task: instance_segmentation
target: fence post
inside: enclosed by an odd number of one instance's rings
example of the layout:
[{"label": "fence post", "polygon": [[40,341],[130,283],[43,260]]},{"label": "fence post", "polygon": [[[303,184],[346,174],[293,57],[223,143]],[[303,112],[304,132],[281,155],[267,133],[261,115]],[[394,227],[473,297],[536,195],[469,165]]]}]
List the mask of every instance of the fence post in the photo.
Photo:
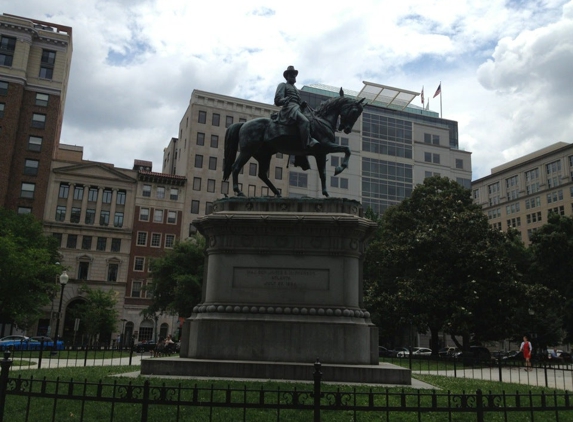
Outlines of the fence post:
[{"label": "fence post", "polygon": [[4,359],[0,363],[1,370],[0,373],[0,422],[4,422],[4,416],[5,404],[7,392],[7,388],[9,373],[10,366],[12,365],[12,360],[10,360],[10,351],[4,351]]},{"label": "fence post", "polygon": [[477,422],[482,422],[484,421],[483,400],[483,395],[481,389],[476,390],[476,406]]},{"label": "fence post", "polygon": [[[545,387],[548,388],[548,377],[547,368],[547,364],[545,361],[544,365],[544,369],[545,383]],[[554,388],[558,387],[557,386],[557,384],[556,384]]]},{"label": "fence post", "polygon": [[143,392],[143,401],[142,405],[141,422],[146,422],[148,421],[148,417],[149,395],[150,384],[149,380],[144,381]]},{"label": "fence post", "polygon": [[497,358],[499,374],[499,382],[503,382],[502,377],[502,362],[501,358]]},{"label": "fence post", "polygon": [[40,341],[40,347],[38,365],[38,369],[41,369],[43,355],[44,343],[44,338],[43,335]]},{"label": "fence post", "polygon": [[321,379],[322,375],[321,368],[321,364],[318,357],[314,365],[315,370],[313,374],[314,378],[314,422],[320,422],[321,420],[320,404],[321,394]]}]

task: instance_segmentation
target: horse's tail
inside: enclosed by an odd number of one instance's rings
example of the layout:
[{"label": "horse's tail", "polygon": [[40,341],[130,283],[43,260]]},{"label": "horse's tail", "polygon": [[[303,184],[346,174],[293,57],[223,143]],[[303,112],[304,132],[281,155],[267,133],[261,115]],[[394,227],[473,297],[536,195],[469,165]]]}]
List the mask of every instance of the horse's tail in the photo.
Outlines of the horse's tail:
[{"label": "horse's tail", "polygon": [[232,171],[232,166],[235,160],[238,149],[239,143],[239,131],[244,123],[242,122],[230,125],[227,130],[225,136],[224,156],[223,169],[224,169],[223,178],[224,181],[228,180],[229,177]]}]

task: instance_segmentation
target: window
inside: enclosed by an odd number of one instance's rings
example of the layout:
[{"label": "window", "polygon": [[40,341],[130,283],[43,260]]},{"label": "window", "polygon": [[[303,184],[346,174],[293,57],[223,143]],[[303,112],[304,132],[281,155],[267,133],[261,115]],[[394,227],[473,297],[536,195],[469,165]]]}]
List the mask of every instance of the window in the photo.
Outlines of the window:
[{"label": "window", "polygon": [[229,192],[229,182],[227,181],[223,181],[221,184],[221,193],[224,194],[228,194]]},{"label": "window", "polygon": [[548,175],[561,172],[561,161],[559,160],[557,161],[555,161],[546,165],[546,171]]},{"label": "window", "polygon": [[207,190],[207,192],[215,192],[215,180],[213,179],[208,179]]},{"label": "window", "polygon": [[104,189],[103,192],[102,199],[102,203],[109,204],[111,204],[112,200],[112,193],[113,193],[111,189]]},{"label": "window", "polygon": [[343,146],[348,146],[349,144],[349,139],[344,137],[341,137],[340,140],[340,145]]},{"label": "window", "polygon": [[55,220],[58,221],[63,221],[65,220],[66,210],[66,206],[57,206],[56,209],[56,213]]},{"label": "window", "polygon": [[438,154],[432,154],[432,162],[436,164],[440,164],[440,155]]},{"label": "window", "polygon": [[18,207],[17,212],[19,214],[30,214],[32,212],[32,208],[30,207]]},{"label": "window", "polygon": [[[137,298],[141,297],[141,293],[142,283],[141,281],[133,281],[132,285],[132,289],[131,296]],[[142,336],[142,327],[140,327],[140,331],[139,335],[140,341],[143,337]],[[151,332],[149,335],[149,339],[151,338],[152,334]]]},{"label": "window", "polygon": [[97,245],[96,249],[99,251],[104,251],[106,250],[107,238],[105,237],[98,237],[97,240]]},{"label": "window", "polygon": [[256,186],[254,185],[248,185],[248,196],[251,197],[255,197],[256,195]]},{"label": "window", "polygon": [[205,141],[205,134],[200,132],[198,132],[197,135],[197,145],[199,146],[203,146]]},{"label": "window", "polygon": [[37,175],[38,172],[39,162],[40,161],[36,160],[26,159],[25,161],[24,174],[29,175]]},{"label": "window", "polygon": [[78,279],[82,280],[86,280],[88,279],[89,267],[89,262],[81,261],[80,263],[79,261],[78,275]]},{"label": "window", "polygon": [[75,249],[77,244],[77,235],[72,234],[68,234],[67,239],[66,247],[69,248]]},{"label": "window", "polygon": [[249,175],[252,176],[256,176],[257,174],[257,164],[255,163],[250,163],[249,166]]},{"label": "window", "polygon": [[198,123],[205,124],[206,122],[206,115],[207,115],[206,111],[199,111],[198,114]]},{"label": "window", "polygon": [[81,208],[76,207],[72,207],[71,209],[70,222],[73,223],[78,223],[80,222],[81,212]]},{"label": "window", "polygon": [[53,75],[53,71],[56,57],[56,52],[54,51],[44,49],[42,53],[41,62],[40,72],[39,77],[45,79],[52,79]]},{"label": "window", "polygon": [[192,200],[191,203],[191,213],[194,214],[199,214],[199,211],[200,201],[196,200]]},{"label": "window", "polygon": [[103,226],[107,226],[109,225],[110,213],[109,211],[103,210],[102,210],[100,214],[100,225]]},{"label": "window", "polygon": [[547,203],[550,204],[550,203],[559,201],[563,200],[563,190],[560,190],[552,192],[548,194],[547,195]]},{"label": "window", "polygon": [[22,183],[21,186],[21,197],[23,198],[27,198],[34,199],[35,185],[34,183]]},{"label": "window", "polygon": [[119,268],[119,264],[117,263],[109,263],[108,265],[107,280],[109,282],[117,282]]},{"label": "window", "polygon": [[122,212],[116,212],[114,216],[114,227],[122,227],[123,225],[124,217],[124,213]]},{"label": "window", "polygon": [[147,244],[147,232],[138,232],[137,237],[137,246],[146,246]]},{"label": "window", "polygon": [[97,202],[98,196],[98,188],[96,187],[90,187],[88,191],[88,201],[91,202]]},{"label": "window", "polygon": [[52,235],[56,240],[56,241],[58,248],[61,247],[62,241],[62,237],[63,237],[62,233],[53,233]]},{"label": "window", "polygon": [[164,199],[165,197],[165,187],[159,186],[158,186],[156,190],[156,198],[159,199]]},{"label": "window", "polygon": [[151,242],[150,246],[153,247],[160,247],[161,245],[161,234],[159,233],[153,233],[151,237]]},{"label": "window", "polygon": [[154,212],[153,222],[159,223],[163,223],[163,210],[159,209],[155,209]]},{"label": "window", "polygon": [[36,96],[35,104],[38,106],[47,106],[49,101],[49,95],[47,94],[37,93]]},{"label": "window", "polygon": [[171,188],[170,191],[170,200],[177,200],[178,198],[178,192],[179,192],[177,188]]},{"label": "window", "polygon": [[206,202],[205,209],[205,214],[211,214],[213,211],[213,203],[211,202]]},{"label": "window", "polygon": [[84,187],[81,185],[76,185],[74,188],[73,195],[73,199],[76,200],[80,200],[80,202],[83,198]]},{"label": "window", "polygon": [[121,248],[121,239],[117,238],[112,238],[111,247],[111,251],[114,252],[120,252]]},{"label": "window", "polygon": [[151,197],[151,185],[145,184],[143,186],[142,196],[145,197]]},{"label": "window", "polygon": [[0,118],[3,117],[4,117],[5,103],[0,103]]},{"label": "window", "polygon": [[244,123],[248,120],[245,118],[239,118],[239,122],[242,123]]},{"label": "window", "polygon": [[12,66],[14,53],[16,44],[16,38],[5,36],[0,36],[0,65],[11,67]]},{"label": "window", "polygon": [[458,169],[462,169],[464,168],[463,163],[463,159],[457,159],[455,160],[456,164],[456,168]]},{"label": "window", "polygon": [[168,211],[167,222],[169,224],[176,224],[177,216],[177,212],[175,211]]},{"label": "window", "polygon": [[82,249],[87,250],[91,250],[92,244],[92,236],[83,236],[82,241]]},{"label": "window", "polygon": [[46,115],[37,113],[34,113],[32,117],[32,127],[40,129],[44,129],[45,125]]},{"label": "window", "polygon": [[308,183],[307,178],[307,174],[303,173],[295,172],[290,172],[289,177],[289,184],[290,186],[306,188]]},{"label": "window", "polygon": [[526,209],[534,208],[540,206],[541,204],[540,198],[538,195],[537,197],[526,199],[525,202]]},{"label": "window", "polygon": [[331,166],[336,167],[340,165],[340,157],[335,156],[331,156]]},{"label": "window", "polygon": [[218,135],[211,135],[210,147],[214,148],[218,148],[218,143],[219,139]]},{"label": "window", "polygon": [[201,178],[197,177],[194,177],[193,182],[193,190],[198,191],[202,190],[201,189]]},{"label": "window", "polygon": [[41,137],[34,136],[30,136],[28,142],[28,150],[33,151],[37,151],[37,152],[41,151],[41,149],[43,138]]},{"label": "window", "polygon": [[86,212],[85,220],[85,224],[93,224],[95,223],[95,219],[96,211],[95,209],[87,209]]},{"label": "window", "polygon": [[275,167],[275,179],[278,180],[282,180],[283,171],[282,167]]},{"label": "window", "polygon": [[340,178],[340,188],[344,189],[348,189],[348,179],[346,178]]},{"label": "window", "polygon": [[500,186],[499,182],[498,182],[488,185],[488,193],[491,194],[489,195],[494,194],[500,191]]},{"label": "window", "polygon": [[141,221],[149,221],[149,208],[140,208],[140,212],[139,219]]},{"label": "window", "polygon": [[212,170],[216,170],[217,168],[217,157],[209,157],[209,169]]},{"label": "window", "polygon": [[135,257],[134,267],[134,271],[144,271],[145,262],[145,258],[143,257]]},{"label": "window", "polygon": [[226,118],[225,127],[227,128],[233,124],[234,120],[233,116],[226,116]]},{"label": "window", "polygon": [[219,126],[220,124],[220,114],[216,113],[213,113],[212,118],[212,125],[215,126]]},{"label": "window", "polygon": [[263,186],[262,188],[261,186],[261,195],[262,197],[269,196],[269,188],[267,186]]},{"label": "window", "polygon": [[121,190],[117,192],[116,203],[118,205],[125,205],[126,197],[126,192]]},{"label": "window", "polygon": [[165,237],[165,248],[173,248],[175,241],[175,235],[171,234],[166,234]]},{"label": "window", "polygon": [[195,155],[195,160],[194,164],[195,168],[202,168],[203,164],[203,156],[201,155]]},{"label": "window", "polygon": [[338,177],[331,177],[331,181],[330,186],[333,187],[338,188],[339,186],[339,181]]},{"label": "window", "polygon": [[432,160],[432,154],[428,152],[425,152],[424,155],[424,161],[427,162],[431,162]]},{"label": "window", "polygon": [[65,183],[61,183],[60,185],[59,192],[59,198],[68,198],[69,194],[69,188],[70,188],[69,184]]}]

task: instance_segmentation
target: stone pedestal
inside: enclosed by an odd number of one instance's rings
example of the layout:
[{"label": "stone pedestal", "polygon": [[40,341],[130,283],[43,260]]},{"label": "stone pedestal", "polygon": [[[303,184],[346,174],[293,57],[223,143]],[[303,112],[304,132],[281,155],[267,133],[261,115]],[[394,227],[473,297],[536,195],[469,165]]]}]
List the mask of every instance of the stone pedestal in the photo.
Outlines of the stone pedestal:
[{"label": "stone pedestal", "polygon": [[[370,371],[374,373],[372,382],[383,382],[383,369],[378,364],[378,333],[362,303],[362,259],[366,241],[376,228],[376,224],[362,217],[362,207],[358,202],[342,199],[227,198],[214,203],[212,214],[195,220],[194,224],[207,239],[205,275],[202,300],[183,327],[181,357],[186,358],[186,368],[197,366],[196,370],[184,369],[192,374],[201,372],[198,362],[211,365],[218,361],[221,368],[235,365],[234,373],[266,373],[274,367],[279,379],[281,373],[294,372],[291,367],[311,365],[318,357],[325,367],[329,365],[345,368],[343,372],[350,373],[355,365],[355,376],[344,375],[341,380],[356,378],[359,372]],[[238,370],[236,364],[247,369],[262,365],[263,370]],[[148,373],[158,373],[158,365],[147,368]],[[410,374],[397,376],[410,384]]]}]

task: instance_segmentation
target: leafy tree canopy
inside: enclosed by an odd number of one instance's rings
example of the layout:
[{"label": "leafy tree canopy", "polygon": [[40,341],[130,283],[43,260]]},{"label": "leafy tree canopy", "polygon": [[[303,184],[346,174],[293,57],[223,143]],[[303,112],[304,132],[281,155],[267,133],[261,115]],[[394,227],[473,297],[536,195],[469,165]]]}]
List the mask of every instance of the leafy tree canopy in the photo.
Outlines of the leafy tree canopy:
[{"label": "leafy tree canopy", "polygon": [[73,317],[80,318],[84,330],[91,340],[96,340],[100,337],[106,338],[115,330],[117,321],[119,314],[116,308],[117,300],[115,291],[111,290],[106,291],[98,288],[93,289],[84,284],[80,290],[84,295],[85,300],[76,307]]},{"label": "leafy tree canopy", "polygon": [[446,178],[432,177],[414,189],[411,196],[400,204],[387,210],[382,216],[377,236],[367,251],[364,273],[366,302],[381,320],[377,323],[387,326],[411,324],[421,332],[431,331],[432,337],[432,349],[437,349],[439,331],[464,338],[459,347],[468,347],[470,339],[484,341],[507,338],[511,332],[512,310],[516,309],[523,294],[517,268],[510,258],[510,254],[519,254],[519,242],[511,235],[490,229],[487,219],[481,208],[472,201],[469,190]]},{"label": "leafy tree canopy", "polygon": [[0,209],[0,275],[0,319],[6,322],[15,322],[20,328],[25,328],[37,320],[41,314],[42,307],[49,304],[58,288],[56,281],[63,269],[56,263],[60,260],[56,240],[49,236],[45,236],[40,222],[30,214],[20,215],[10,210]]},{"label": "leafy tree canopy", "polygon": [[145,310],[145,314],[165,313],[176,314],[186,317],[191,315],[193,307],[201,301],[204,264],[204,257],[205,239],[198,234],[182,242],[176,243],[173,249],[167,252],[161,257],[152,260],[151,267],[153,279],[148,288],[153,298],[153,303]]}]

